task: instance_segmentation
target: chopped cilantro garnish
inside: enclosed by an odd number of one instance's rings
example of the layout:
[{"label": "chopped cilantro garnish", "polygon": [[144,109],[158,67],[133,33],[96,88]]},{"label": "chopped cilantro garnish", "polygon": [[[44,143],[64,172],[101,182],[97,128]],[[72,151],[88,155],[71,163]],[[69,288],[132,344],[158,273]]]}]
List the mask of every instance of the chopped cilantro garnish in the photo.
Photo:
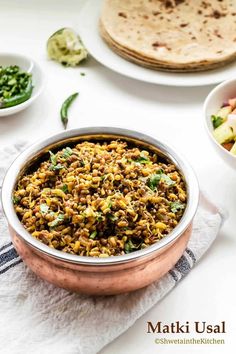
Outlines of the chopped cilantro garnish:
[{"label": "chopped cilantro garnish", "polygon": [[185,204],[177,201],[175,202],[170,203],[170,207],[172,212],[175,213],[176,213],[180,210],[186,209],[185,208]]},{"label": "chopped cilantro garnish", "polygon": [[161,175],[161,180],[162,180],[169,186],[173,186],[175,183],[168,175],[164,174]]},{"label": "chopped cilantro garnish", "polygon": [[134,161],[139,163],[142,164],[149,164],[152,162],[145,156],[141,156],[139,157]]},{"label": "chopped cilantro garnish", "polygon": [[55,227],[63,221],[64,221],[64,214],[59,214],[53,221],[48,223],[49,227],[53,227],[51,228]]},{"label": "chopped cilantro garnish", "polygon": [[65,193],[69,192],[68,191],[68,186],[69,185],[65,184],[61,187],[61,190]]},{"label": "chopped cilantro garnish", "polygon": [[17,196],[13,196],[12,198],[13,204],[18,204],[20,202],[21,198]]},{"label": "chopped cilantro garnish", "polygon": [[71,156],[73,152],[73,150],[69,147],[67,147],[63,149],[63,155],[61,155],[65,158],[67,158]]},{"label": "chopped cilantro garnish", "polygon": [[43,203],[44,204],[40,204],[40,211],[42,214],[46,214],[48,212],[49,208],[49,206],[47,204]]},{"label": "chopped cilantro garnish", "polygon": [[50,157],[50,161],[53,166],[57,165],[57,156],[49,150]]},{"label": "chopped cilantro garnish", "polygon": [[147,185],[148,183],[148,187],[152,190],[154,191],[158,185],[161,179],[161,173],[159,173],[152,175],[149,179]]},{"label": "chopped cilantro garnish", "polygon": [[60,164],[54,165],[50,165],[49,169],[54,171],[59,170],[64,168],[64,166],[63,165],[59,163]]},{"label": "chopped cilantro garnish", "polygon": [[139,248],[140,245],[134,245],[132,241],[130,240],[125,243],[125,247],[123,248],[125,248],[125,252],[126,254],[131,252]]},{"label": "chopped cilantro garnish", "polygon": [[107,216],[111,221],[115,221],[119,218],[118,217],[112,214],[107,214]]},{"label": "chopped cilantro garnish", "polygon": [[50,164],[49,169],[54,171],[59,170],[65,167],[59,163],[57,165],[57,156],[49,150],[50,158],[51,166]]},{"label": "chopped cilantro garnish", "polygon": [[161,169],[155,174],[154,174],[149,178],[148,183],[147,182],[149,188],[154,191],[157,187],[160,182],[161,180],[169,186],[171,186],[175,184],[175,183],[169,176],[164,173],[162,169]]}]

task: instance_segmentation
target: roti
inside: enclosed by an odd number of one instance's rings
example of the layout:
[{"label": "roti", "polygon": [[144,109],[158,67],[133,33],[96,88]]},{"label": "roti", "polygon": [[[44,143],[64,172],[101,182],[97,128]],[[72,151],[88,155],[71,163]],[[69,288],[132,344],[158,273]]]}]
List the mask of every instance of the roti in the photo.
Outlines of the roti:
[{"label": "roti", "polygon": [[209,1],[193,0],[105,0],[100,20],[100,32],[102,37],[111,48],[122,57],[135,63],[155,70],[178,71],[183,72],[213,69],[226,64],[236,59],[236,1],[230,0],[213,0]]}]

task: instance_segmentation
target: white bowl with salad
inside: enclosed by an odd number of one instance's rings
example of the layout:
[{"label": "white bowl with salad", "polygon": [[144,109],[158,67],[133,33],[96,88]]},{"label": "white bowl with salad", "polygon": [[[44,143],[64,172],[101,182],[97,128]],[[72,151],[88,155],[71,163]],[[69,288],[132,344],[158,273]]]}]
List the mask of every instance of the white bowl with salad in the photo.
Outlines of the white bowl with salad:
[{"label": "white bowl with salad", "polygon": [[231,79],[220,84],[213,89],[207,97],[205,101],[204,106],[205,126],[211,141],[218,152],[221,156],[231,167],[236,168],[236,79]]},{"label": "white bowl with salad", "polygon": [[30,58],[20,54],[10,53],[0,53],[0,117],[14,114],[28,107],[41,93],[43,88],[43,74],[41,68],[35,61]]}]

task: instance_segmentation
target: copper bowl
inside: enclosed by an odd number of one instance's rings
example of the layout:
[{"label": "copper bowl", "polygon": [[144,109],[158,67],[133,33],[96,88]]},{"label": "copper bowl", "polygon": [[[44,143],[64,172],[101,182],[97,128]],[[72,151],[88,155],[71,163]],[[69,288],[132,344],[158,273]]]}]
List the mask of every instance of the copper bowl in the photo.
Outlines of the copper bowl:
[{"label": "copper bowl", "polygon": [[[181,256],[191,235],[192,221],[198,206],[199,189],[196,177],[192,169],[186,161],[170,147],[161,142],[141,133],[129,130],[109,127],[93,127],[89,128],[75,129],[56,134],[32,145],[19,155],[7,171],[2,188],[2,201],[4,212],[8,222],[13,244],[25,263],[40,277],[55,285],[69,290],[88,294],[107,295],[122,293],[142,288],[159,279],[172,268]],[[17,180],[26,170],[49,150],[55,148],[59,148],[70,143],[87,140],[111,139],[119,138],[156,151],[174,163],[182,174],[186,182],[188,198],[186,208],[183,216],[179,223],[171,233],[155,244],[144,249],[126,255],[104,258],[80,256],[70,254],[50,248],[33,237],[28,233],[20,222],[14,210],[11,196]]]}]

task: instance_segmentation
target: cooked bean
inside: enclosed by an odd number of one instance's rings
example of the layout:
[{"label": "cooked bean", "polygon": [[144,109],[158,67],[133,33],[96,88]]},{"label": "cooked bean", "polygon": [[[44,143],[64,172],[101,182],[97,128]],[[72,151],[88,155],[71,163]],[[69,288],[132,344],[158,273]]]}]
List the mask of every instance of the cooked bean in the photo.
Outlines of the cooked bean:
[{"label": "cooked bean", "polygon": [[13,199],[15,210],[20,220],[27,230],[36,238],[50,247],[66,252],[82,256],[99,257],[103,258],[113,256],[120,255],[142,249],[156,242],[167,235],[178,223],[183,215],[187,198],[185,183],[180,173],[174,164],[160,157],[153,151],[149,151],[121,140],[93,142],[84,141],[73,146],[64,148],[55,152],[50,152],[50,156],[45,156],[45,160],[38,165],[33,172],[27,173],[20,178],[13,194]]}]

